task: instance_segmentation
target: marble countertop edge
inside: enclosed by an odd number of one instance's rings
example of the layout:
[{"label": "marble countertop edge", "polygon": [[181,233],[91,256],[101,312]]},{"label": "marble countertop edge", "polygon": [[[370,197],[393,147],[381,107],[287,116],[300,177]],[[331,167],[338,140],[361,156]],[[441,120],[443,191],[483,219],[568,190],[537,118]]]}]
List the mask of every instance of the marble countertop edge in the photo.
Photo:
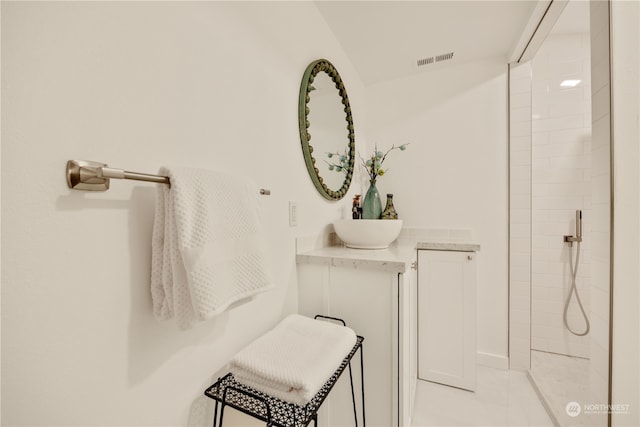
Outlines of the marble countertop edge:
[{"label": "marble countertop edge", "polygon": [[[404,273],[407,269],[410,261],[383,259],[370,259],[364,256],[360,256],[330,255],[326,254],[298,254],[296,257],[297,264],[305,264],[320,265],[336,267],[359,269],[376,270],[391,272]],[[337,249],[347,249],[349,248],[335,247]],[[349,250],[357,251],[354,248]]]},{"label": "marble countertop edge", "polygon": [[480,251],[480,245],[473,243],[451,242],[418,242],[415,249],[432,250],[460,251],[469,252],[476,252]]},{"label": "marble countertop edge", "polygon": [[405,235],[394,242],[387,249],[375,250],[352,249],[341,245],[330,245],[296,254],[296,263],[300,265],[308,264],[347,268],[375,270],[396,273],[404,273],[411,268],[411,264],[416,258],[417,250],[433,250],[473,252],[480,250],[480,245],[475,243],[450,241],[433,241],[421,238],[411,238]]}]

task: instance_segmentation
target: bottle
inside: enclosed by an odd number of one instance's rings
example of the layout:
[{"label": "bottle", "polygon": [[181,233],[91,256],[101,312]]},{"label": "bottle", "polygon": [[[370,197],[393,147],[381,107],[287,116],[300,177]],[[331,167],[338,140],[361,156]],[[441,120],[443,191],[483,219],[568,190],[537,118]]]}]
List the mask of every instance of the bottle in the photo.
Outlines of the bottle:
[{"label": "bottle", "polygon": [[353,200],[352,213],[352,217],[354,220],[357,219],[361,219],[361,215],[360,200],[361,195],[356,195]]},{"label": "bottle", "polygon": [[386,206],[384,210],[381,215],[381,219],[392,219],[396,220],[398,219],[398,215],[395,209],[393,202],[393,194],[387,194],[387,199]]}]

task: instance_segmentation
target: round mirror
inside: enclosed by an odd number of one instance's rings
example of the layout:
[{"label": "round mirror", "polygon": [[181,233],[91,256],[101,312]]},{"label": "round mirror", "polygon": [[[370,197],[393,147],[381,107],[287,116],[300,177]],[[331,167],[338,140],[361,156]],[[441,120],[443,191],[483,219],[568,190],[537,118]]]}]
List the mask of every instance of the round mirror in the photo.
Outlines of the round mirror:
[{"label": "round mirror", "polygon": [[299,101],[299,128],[302,147],[307,169],[316,188],[323,197],[334,200],[342,199],[349,188],[353,175],[355,156],[355,145],[354,130],[350,106],[344,85],[337,70],[329,61],[321,59],[311,63],[305,71],[301,85]]}]

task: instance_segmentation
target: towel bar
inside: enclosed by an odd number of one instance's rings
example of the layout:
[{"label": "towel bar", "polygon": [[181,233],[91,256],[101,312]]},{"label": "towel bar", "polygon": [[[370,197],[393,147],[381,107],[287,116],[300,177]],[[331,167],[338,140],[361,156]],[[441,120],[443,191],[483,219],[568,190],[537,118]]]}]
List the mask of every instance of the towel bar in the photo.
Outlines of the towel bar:
[{"label": "towel bar", "polygon": [[[66,174],[68,187],[75,190],[94,191],[105,191],[109,189],[110,179],[125,179],[150,182],[170,185],[170,177],[157,175],[126,171],[121,169],[111,168],[106,164],[98,162],[81,160],[68,160],[66,168]],[[260,194],[267,195],[271,194],[270,190],[264,189],[260,189]]]}]

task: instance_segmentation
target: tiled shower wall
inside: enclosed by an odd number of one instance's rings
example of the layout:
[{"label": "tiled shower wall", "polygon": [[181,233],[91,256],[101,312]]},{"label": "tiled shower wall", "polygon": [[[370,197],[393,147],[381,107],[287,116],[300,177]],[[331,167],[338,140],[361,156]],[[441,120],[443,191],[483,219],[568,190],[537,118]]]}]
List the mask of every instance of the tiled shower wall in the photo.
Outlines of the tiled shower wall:
[{"label": "tiled shower wall", "polygon": [[[575,210],[583,210],[583,237],[578,268],[577,288],[586,312],[589,317],[590,272],[591,176],[591,114],[590,47],[589,34],[553,34],[548,36],[532,61],[532,127],[531,166],[532,170],[531,247],[531,349],[589,358],[589,336],[576,336],[568,331],[563,322],[564,303],[570,294],[571,279],[570,256],[575,258],[577,244],[571,249],[563,240],[563,235],[575,235]],[[586,325],[573,294],[568,312],[568,322],[574,331],[583,332]],[[575,86],[561,86],[573,79]]]}]

